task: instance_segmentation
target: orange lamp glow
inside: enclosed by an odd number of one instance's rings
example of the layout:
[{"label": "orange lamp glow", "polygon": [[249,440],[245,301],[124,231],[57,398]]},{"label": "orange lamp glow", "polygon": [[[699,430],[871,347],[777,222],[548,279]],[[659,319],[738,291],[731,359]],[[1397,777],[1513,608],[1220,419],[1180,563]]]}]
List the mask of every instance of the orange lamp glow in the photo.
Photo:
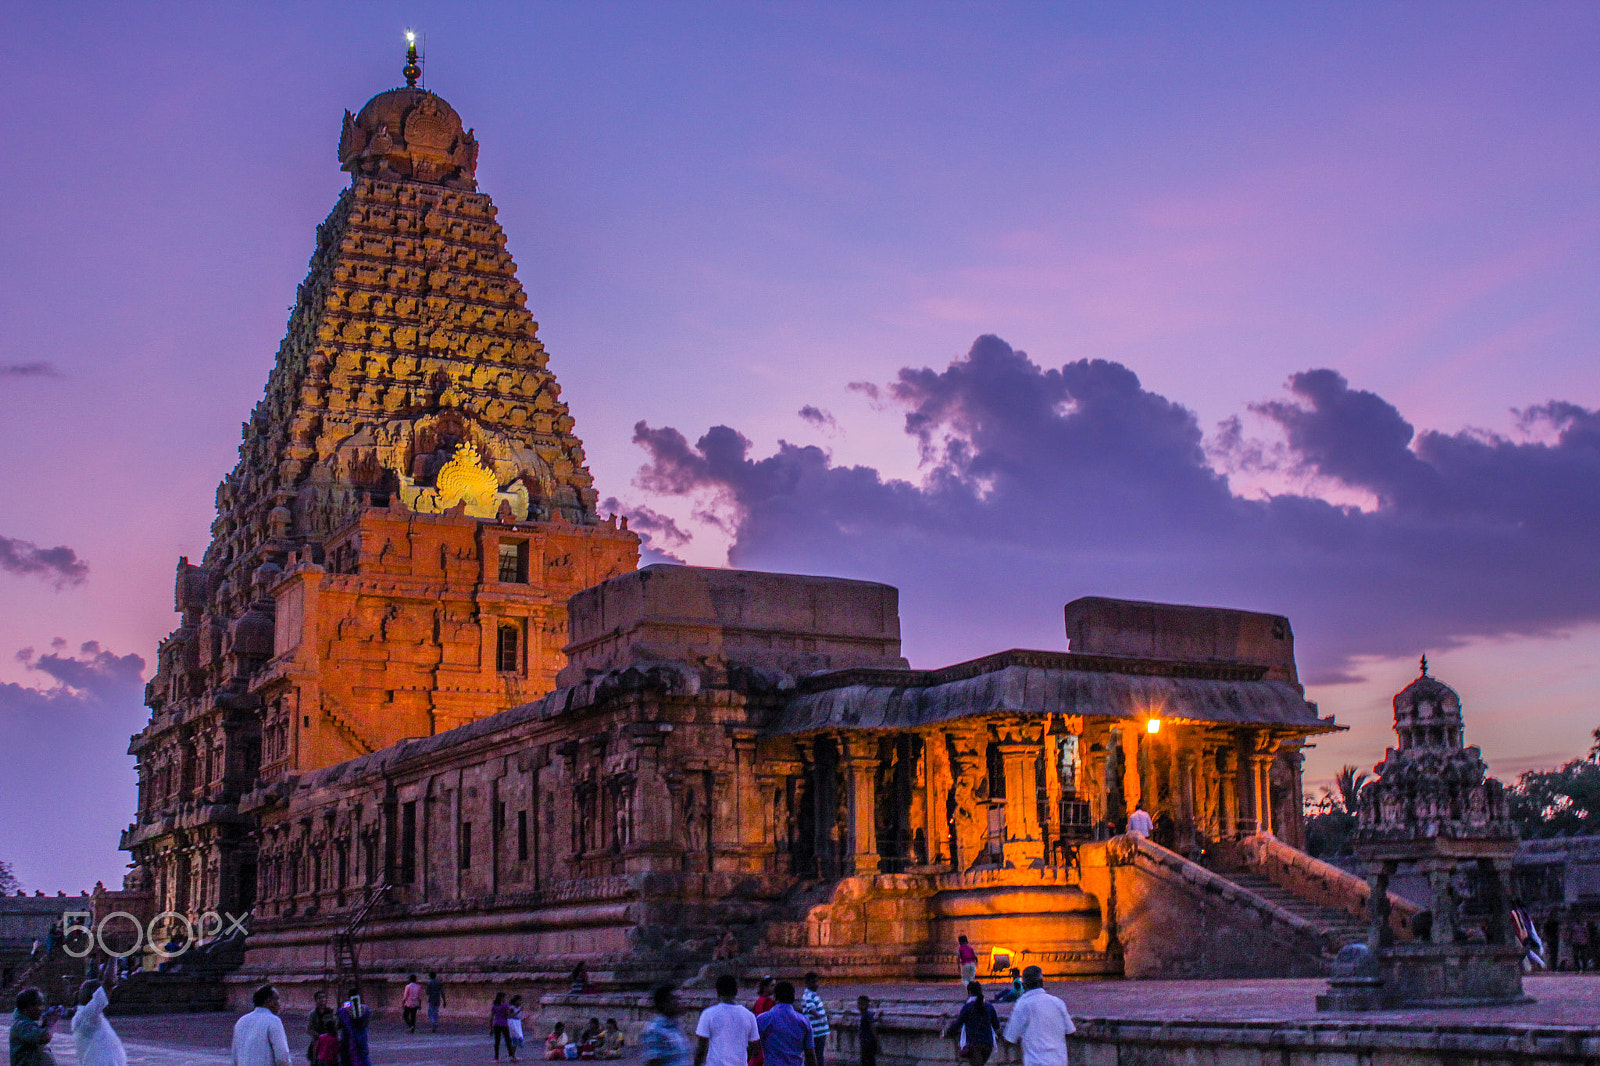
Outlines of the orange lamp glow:
[{"label": "orange lamp glow", "polygon": [[1161,726],[1161,720],[1158,718],[1150,718],[1147,722],[1146,728],[1149,734],[1155,734],[1159,733]]}]

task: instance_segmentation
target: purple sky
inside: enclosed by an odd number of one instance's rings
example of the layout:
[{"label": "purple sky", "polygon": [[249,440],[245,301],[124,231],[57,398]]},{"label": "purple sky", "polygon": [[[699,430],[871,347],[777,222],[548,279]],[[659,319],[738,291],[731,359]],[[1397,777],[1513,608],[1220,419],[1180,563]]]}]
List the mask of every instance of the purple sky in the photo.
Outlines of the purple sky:
[{"label": "purple sky", "polygon": [[0,848],[30,888],[74,890],[121,877],[115,836],[134,806],[126,736],[142,724],[141,671],[170,627],[173,562],[204,551],[214,486],[234,462],[238,426],[259,396],[320,222],[346,180],[335,160],[341,113],[398,82],[403,27],[427,33],[427,84],[450,100],[483,143],[479,183],[494,199],[601,491],[655,528],[655,546],[692,561],[873,577],[900,585],[908,656],[928,666],[1010,646],[1062,647],[1060,604],[1084,593],[1207,602],[1289,613],[1312,696],[1352,729],[1312,752],[1308,780],[1382,758],[1392,695],[1424,650],[1464,697],[1470,733],[1503,776],[1584,752],[1600,673],[1600,301],[1600,7],[1455,3],[1338,5],[214,4],[13,6],[0,39],[7,163],[0,182],[0,670]]}]

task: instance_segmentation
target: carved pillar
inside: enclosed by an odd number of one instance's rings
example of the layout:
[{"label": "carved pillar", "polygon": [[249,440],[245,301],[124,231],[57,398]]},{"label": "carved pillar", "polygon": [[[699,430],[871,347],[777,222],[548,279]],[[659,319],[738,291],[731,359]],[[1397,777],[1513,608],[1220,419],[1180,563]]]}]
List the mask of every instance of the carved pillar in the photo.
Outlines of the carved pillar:
[{"label": "carved pillar", "polygon": [[[629,729],[637,754],[637,779],[633,800],[634,841],[624,852],[624,866],[628,873],[681,869],[683,848],[681,841],[675,839],[673,823],[674,806],[664,763],[664,748],[668,733],[658,730],[656,723],[641,723]],[[557,864],[551,872],[559,879],[562,869]]]},{"label": "carved pillar", "polygon": [[1060,777],[1060,758],[1057,738],[1047,731],[1043,739],[1043,754],[1045,773],[1046,811],[1046,822],[1043,828],[1045,865],[1057,865],[1060,856],[1059,847],[1062,835],[1060,819],[1062,796],[1062,783]]},{"label": "carved pillar", "polygon": [[762,804],[760,783],[756,770],[756,733],[754,729],[726,726],[732,757],[732,772],[726,778],[729,795],[729,837],[716,841],[719,868],[752,871],[763,869],[766,846],[770,839],[766,827],[770,804]]},{"label": "carved pillar", "polygon": [[923,737],[925,776],[924,830],[928,844],[928,862],[934,865],[944,865],[950,862],[950,836],[949,821],[946,815],[948,794],[952,784],[947,746],[943,733],[935,732]]},{"label": "carved pillar", "polygon": [[1037,742],[1012,736],[998,745],[1004,766],[1005,789],[1003,863],[1025,869],[1043,860],[1044,846],[1038,818],[1035,762],[1039,751]]},{"label": "carved pillar", "polygon": [[1455,866],[1454,861],[1449,859],[1434,859],[1418,862],[1418,870],[1425,875],[1430,889],[1431,915],[1432,922],[1430,939],[1435,943],[1451,943],[1456,939],[1457,933],[1456,895],[1452,884]]},{"label": "carved pillar", "polygon": [[1369,923],[1368,946],[1375,954],[1393,943],[1393,933],[1389,923],[1391,909],[1388,897],[1389,881],[1394,869],[1394,862],[1380,862],[1368,864],[1368,876],[1369,898],[1368,903]]},{"label": "carved pillar", "polygon": [[853,870],[856,875],[869,875],[879,873],[880,861],[876,838],[876,802],[875,789],[878,766],[877,739],[870,736],[840,741],[846,769],[848,796],[848,814]]},{"label": "carved pillar", "polygon": [[1177,831],[1177,839],[1180,847],[1193,852],[1196,838],[1196,761],[1194,751],[1186,746],[1178,754],[1179,813]]},{"label": "carved pillar", "polygon": [[1250,759],[1252,788],[1255,794],[1254,817],[1256,830],[1270,834],[1274,830],[1271,796],[1271,781],[1270,772],[1279,741],[1269,733],[1263,732],[1255,738],[1254,748]]},{"label": "carved pillar", "polygon": [[1237,834],[1240,815],[1238,790],[1239,768],[1239,756],[1236,748],[1231,744],[1221,750],[1222,764],[1219,772],[1221,824],[1219,826],[1219,838],[1228,838]]},{"label": "carved pillar", "polygon": [[1124,810],[1119,813],[1119,818],[1124,819],[1143,801],[1142,778],[1140,752],[1140,735],[1138,723],[1126,723],[1121,728],[1113,730],[1113,737],[1120,741],[1119,766],[1122,771],[1122,779]]}]

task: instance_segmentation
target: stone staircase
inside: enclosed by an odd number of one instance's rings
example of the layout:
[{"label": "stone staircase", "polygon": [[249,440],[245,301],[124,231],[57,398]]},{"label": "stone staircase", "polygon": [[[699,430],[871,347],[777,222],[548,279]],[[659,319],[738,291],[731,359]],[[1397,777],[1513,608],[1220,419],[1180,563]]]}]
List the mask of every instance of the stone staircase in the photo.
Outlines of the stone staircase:
[{"label": "stone staircase", "polygon": [[1221,874],[1239,887],[1303,919],[1323,932],[1329,941],[1341,945],[1353,942],[1366,942],[1368,930],[1367,924],[1353,915],[1304,897],[1275,882],[1263,874],[1239,870],[1229,870]]}]

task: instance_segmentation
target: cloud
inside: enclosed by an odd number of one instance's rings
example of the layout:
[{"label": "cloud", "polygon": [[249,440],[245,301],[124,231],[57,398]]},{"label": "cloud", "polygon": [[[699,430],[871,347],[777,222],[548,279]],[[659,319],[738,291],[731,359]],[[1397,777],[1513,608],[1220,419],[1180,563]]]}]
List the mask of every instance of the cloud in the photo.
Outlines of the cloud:
[{"label": "cloud", "polygon": [[71,548],[63,546],[42,549],[27,541],[0,536],[0,569],[17,574],[43,576],[58,588],[81,584],[87,577],[88,567]]},{"label": "cloud", "polygon": [[53,364],[41,361],[20,364],[0,365],[0,378],[13,377],[41,377],[60,378],[64,376]]},{"label": "cloud", "polygon": [[643,505],[625,505],[615,497],[609,497],[601,502],[600,509],[607,512],[626,514],[630,529],[639,535],[641,542],[641,562],[645,565],[659,562],[681,564],[685,561],[667,549],[687,545],[692,539],[690,534],[683,530],[673,518]]},{"label": "cloud", "polygon": [[798,414],[801,419],[820,429],[837,430],[837,423],[831,413],[808,404],[801,407]]},{"label": "cloud", "polygon": [[[713,426],[692,445],[678,429],[637,424],[633,439],[649,453],[635,484],[658,496],[691,498],[732,534],[729,563],[754,568],[820,572],[887,581],[901,587],[909,642],[916,653],[947,660],[992,650],[1000,642],[1060,647],[1060,604],[1088,594],[1226,605],[1288,613],[1297,626],[1303,671],[1312,682],[1354,679],[1362,656],[1410,655],[1487,635],[1543,633],[1600,616],[1600,414],[1559,400],[1521,413],[1523,422],[1546,430],[1544,441],[1513,441],[1477,432],[1417,432],[1390,403],[1323,368],[1291,377],[1286,398],[1253,405],[1286,439],[1273,446],[1247,440],[1236,423],[1207,444],[1191,410],[1143,388],[1133,370],[1114,362],[1085,359],[1046,369],[994,336],[984,336],[944,369],[906,368],[881,393],[900,410],[924,462],[920,483],[885,478],[869,466],[836,466],[823,450],[783,442],[767,457],[752,456],[750,441],[730,426]],[[1234,492],[1225,473],[1231,459],[1245,467],[1286,469],[1308,483],[1342,486],[1376,502],[1364,510],[1304,490],[1247,498]]]},{"label": "cloud", "polygon": [[[59,640],[43,655],[26,648],[15,657],[42,680],[42,687],[0,682],[0,775],[8,784],[0,794],[0,857],[10,861],[27,887],[78,891],[102,879],[114,887],[116,834],[127,824],[136,799],[133,761],[126,753],[128,736],[143,723],[143,659],[135,654],[117,655],[93,641],[83,643],[74,655]],[[69,878],[67,883],[41,883],[44,876]]]}]

